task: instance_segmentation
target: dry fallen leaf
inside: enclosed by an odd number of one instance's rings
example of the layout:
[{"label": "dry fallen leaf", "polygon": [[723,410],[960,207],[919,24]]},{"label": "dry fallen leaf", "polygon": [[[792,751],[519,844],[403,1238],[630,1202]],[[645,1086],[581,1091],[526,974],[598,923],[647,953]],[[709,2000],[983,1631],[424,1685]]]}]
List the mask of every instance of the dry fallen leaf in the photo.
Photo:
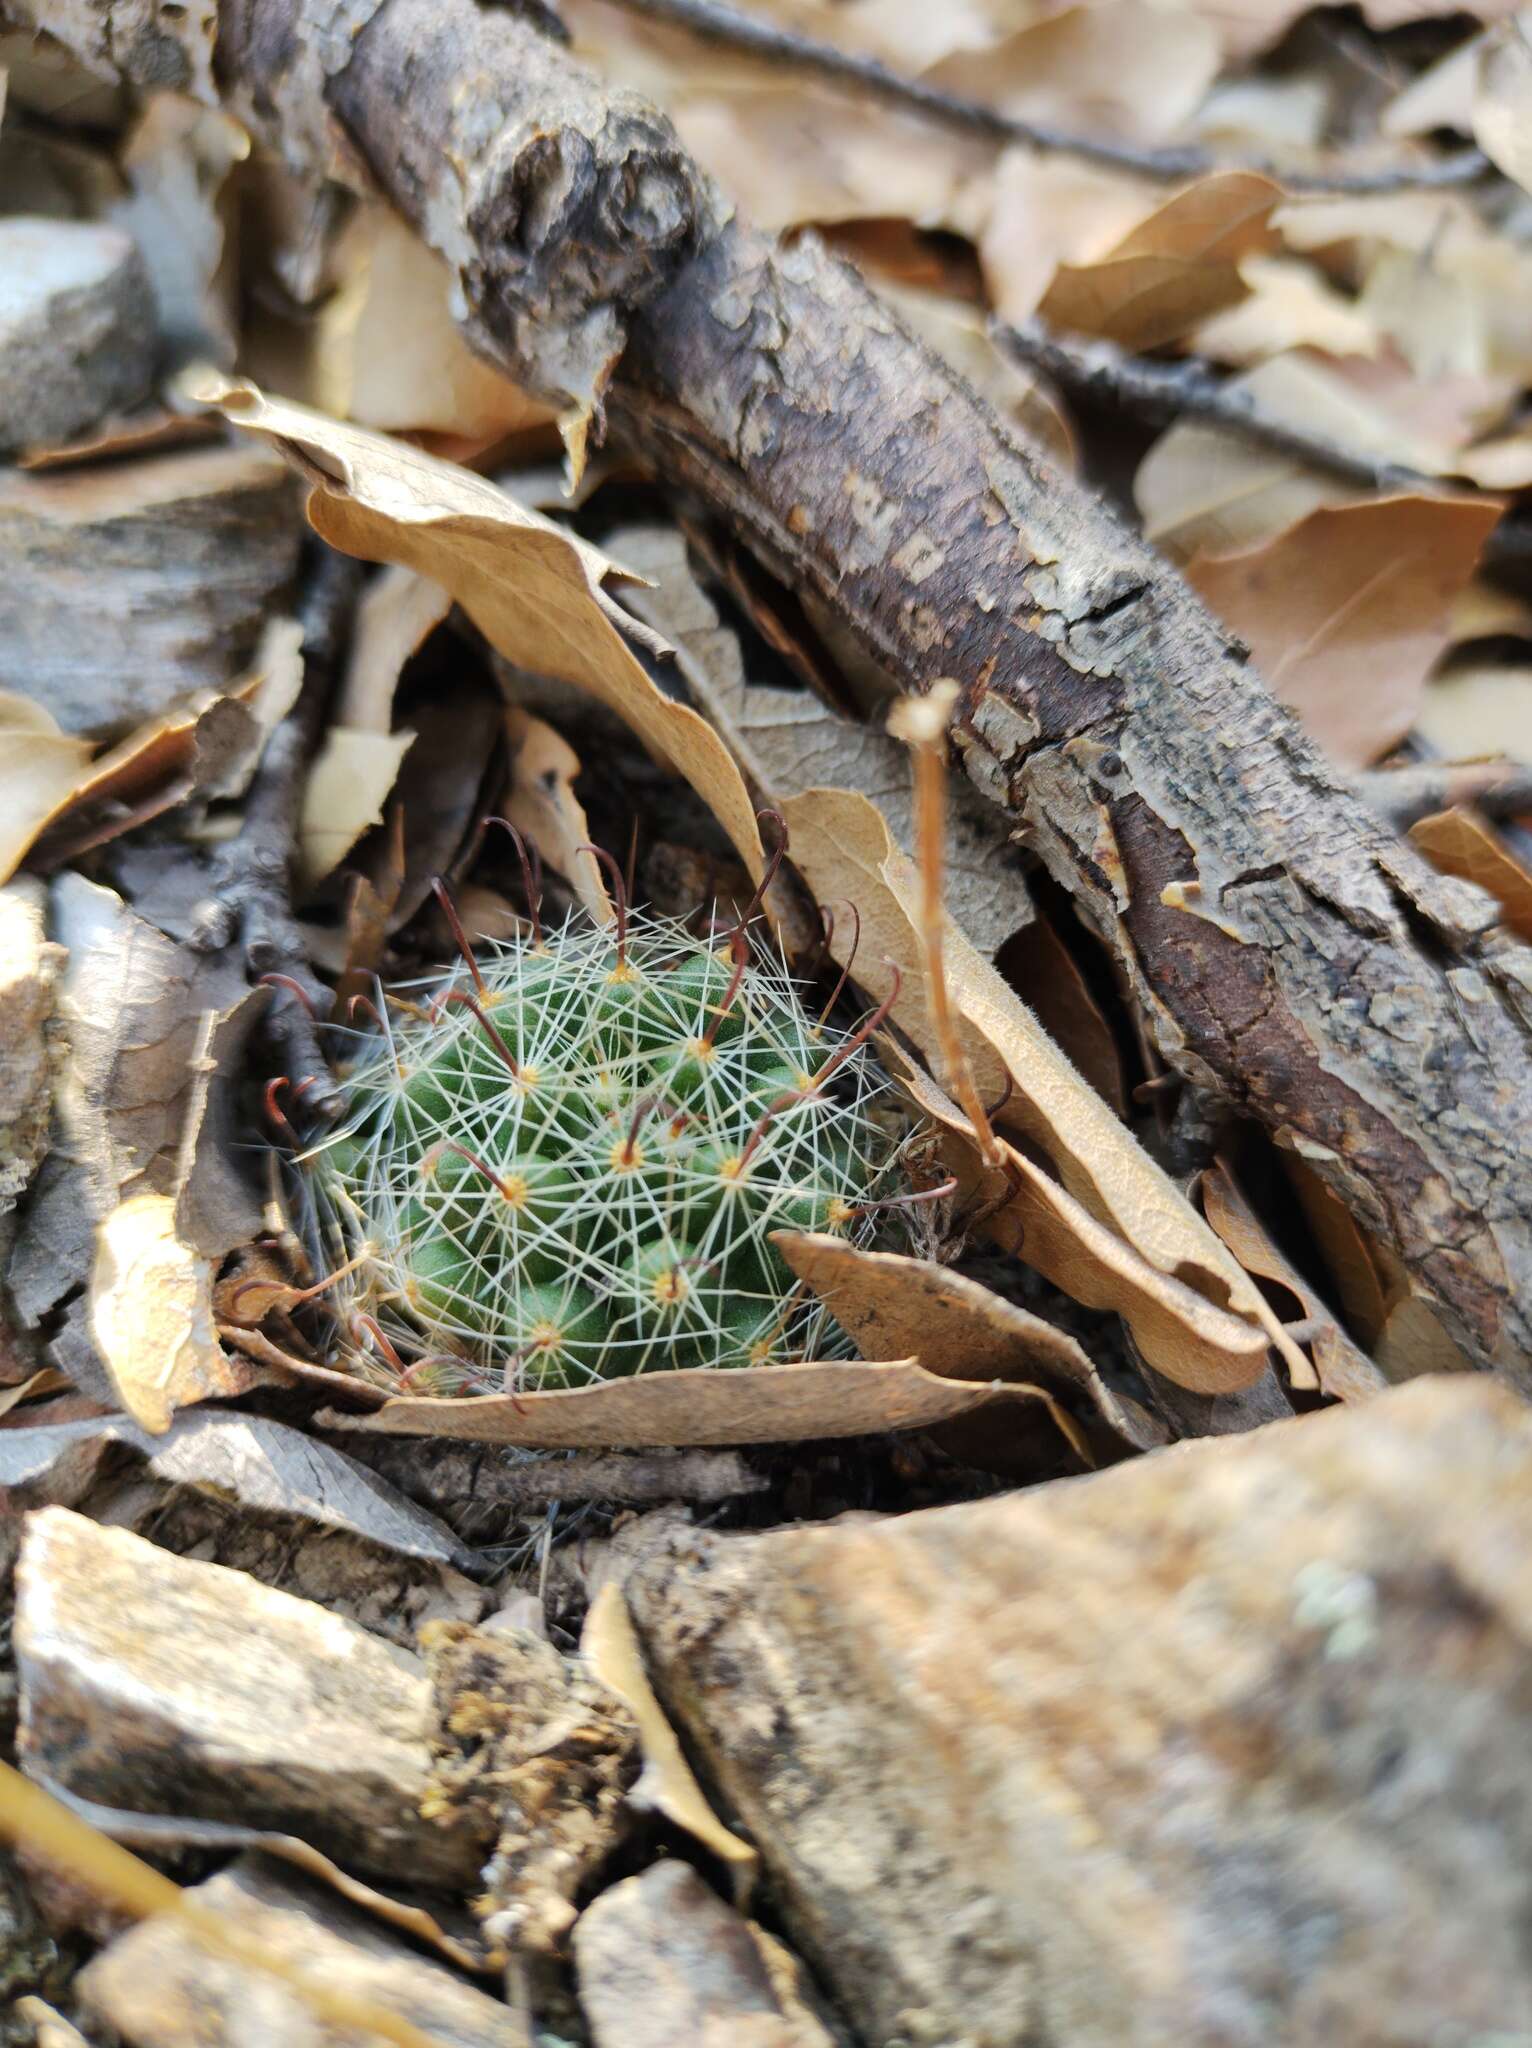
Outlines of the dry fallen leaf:
[{"label": "dry fallen leaf", "polygon": [[1532,730],[1532,664],[1459,659],[1433,678],[1425,692],[1416,721],[1416,731],[1450,761],[1505,756],[1525,759],[1530,751],[1527,736]]},{"label": "dry fallen leaf", "polygon": [[755,876],[763,856],[750,797],[723,743],[699,714],[665,696],[645,672],[622,634],[636,632],[603,587],[606,576],[622,573],[601,552],[520,505],[486,480],[398,443],[262,394],[250,385],[203,375],[188,388],[245,430],[266,437],[300,463],[313,485],[306,507],[311,524],[332,546],[367,559],[404,563],[445,587],[506,659],[532,672],[559,678],[591,694],[623,718],[657,757],[683,775],[710,807]]},{"label": "dry fallen leaf", "polygon": [[336,724],[328,728],[305,782],[298,832],[298,878],[301,891],[310,891],[339,865],[363,834],[382,820],[384,807],[416,734],[408,729],[395,733],[353,729]]},{"label": "dry fallen leaf", "polygon": [[1383,1390],[1387,1383],[1376,1367],[1343,1330],[1332,1313],[1277,1248],[1251,1209],[1224,1161],[1220,1161],[1203,1175],[1200,1186],[1204,1209],[1210,1222],[1249,1271],[1282,1286],[1293,1296],[1310,1328],[1304,1340],[1312,1349],[1312,1366],[1286,1331],[1273,1342],[1286,1363],[1291,1385],[1304,1390],[1316,1385],[1331,1399],[1361,1400]]},{"label": "dry fallen leaf", "polygon": [[1471,109],[1472,133],[1479,147],[1496,167],[1525,190],[1532,191],[1532,41],[1532,13],[1523,10],[1494,26],[1476,42],[1477,61]]},{"label": "dry fallen leaf", "polygon": [[169,1429],[175,1410],[197,1400],[234,1397],[265,1381],[268,1375],[247,1359],[231,1359],[218,1343],[212,1312],[212,1262],[191,1251],[175,1234],[175,1203],[169,1196],[149,1193],[132,1196],[112,1211],[100,1225],[90,1287],[90,1333],[128,1416],[155,1435]]},{"label": "dry fallen leaf", "polygon": [[[1134,496],[1148,538],[1179,556],[1247,547],[1281,532],[1320,506],[1354,501],[1361,492],[1288,456],[1195,421],[1169,427],[1148,452],[1134,478]],[[1275,421],[1305,428],[1345,451],[1435,474],[1448,464],[1450,448],[1405,429],[1399,420],[1331,366],[1302,355],[1273,357],[1230,383]]]},{"label": "dry fallen leaf", "polygon": [[90,742],[62,732],[50,713],[31,699],[10,691],[0,691],[0,883],[10,879],[45,826],[67,808],[86,778],[95,749]]},{"label": "dry fallen leaf", "polygon": [[1459,807],[1420,819],[1410,830],[1409,837],[1440,872],[1469,881],[1489,891],[1501,905],[1504,925],[1519,937],[1532,943],[1532,873],[1516,859],[1505,844],[1473,811]]},{"label": "dry fallen leaf", "polygon": [[[1145,1358],[1170,1380],[1200,1393],[1226,1393],[1250,1384],[1265,1371],[1267,1338],[1261,1325],[1215,1305],[1181,1279],[1159,1271],[1014,1147],[1002,1146],[1010,1180],[984,1166],[972,1125],[928,1076],[886,1038],[880,1044],[885,1062],[898,1074],[916,1106],[950,1136],[944,1163],[960,1177],[962,1196],[982,1209],[984,1233],[1085,1306],[1120,1313]],[[1236,1275],[1231,1297],[1241,1301],[1252,1290],[1248,1278],[1218,1243],[1218,1270]],[[1206,1281],[1209,1266],[1203,1259],[1188,1265]]]},{"label": "dry fallen leaf", "polygon": [[622,1702],[637,1723],[644,1762],[640,1776],[628,1794],[630,1802],[653,1809],[684,1830],[732,1871],[736,1903],[743,1907],[753,1886],[759,1860],[756,1850],[725,1827],[706,1800],[648,1678],[639,1641],[618,1580],[607,1579],[590,1605],[581,1637],[580,1654],[591,1675]]},{"label": "dry fallen leaf", "polygon": [[369,584],[359,599],[345,671],[335,705],[334,723],[353,730],[388,734],[392,729],[392,705],[403,668],[452,610],[452,597],[440,585],[402,566],[388,567]]},{"label": "dry fallen leaf", "polygon": [[[945,942],[947,990],[979,1093],[990,1102],[1001,1096],[1009,1073],[1015,1090],[1000,1116],[1051,1157],[1069,1193],[1147,1267],[1188,1280],[1234,1312],[1227,1320],[1259,1315],[1258,1297],[1246,1276],[1102,1098],[1088,1086],[1019,998],[949,919]],[[813,789],[782,803],[795,864],[820,900],[847,896],[858,906],[862,928],[856,968],[858,982],[880,999],[893,989],[892,960],[904,976],[893,1018],[928,1055],[937,1046],[929,1011],[924,950],[918,929],[919,879],[912,861],[892,844],[886,823],[865,797],[853,791]],[[845,965],[856,933],[849,920],[839,920],[832,935],[832,952]]]},{"label": "dry fallen leaf", "polygon": [[1063,157],[1017,148],[1006,151],[997,165],[982,216],[964,224],[977,243],[988,296],[999,317],[1019,323],[1036,313],[1060,266],[1090,263],[1104,256],[1152,212],[1161,195],[1155,186]]},{"label": "dry fallen leaf", "polygon": [[471,442],[492,443],[506,434],[549,423],[554,415],[468,347],[449,310],[453,281],[449,266],[385,204],[363,204],[337,239],[331,257],[342,283],[326,302],[319,319],[315,343],[314,398],[319,408],[362,425],[392,432],[433,430]]},{"label": "dry fallen leaf", "polygon": [[1251,173],[1227,172],[1206,177],[1170,198],[1097,261],[1061,264],[1036,310],[1051,326],[1106,338],[1135,351],[1155,348],[1186,334],[1214,314],[1243,300],[1248,289],[1239,270],[1242,259],[1274,249],[1277,240],[1269,221],[1282,192],[1271,181]]},{"label": "dry fallen leaf", "polygon": [[643,1448],[784,1442],[925,1427],[1008,1395],[1007,1388],[940,1379],[909,1361],[828,1360],[720,1371],[699,1369],[656,1372],[574,1389],[462,1398],[395,1396],[366,1418],[330,1413],[326,1425],[375,1434],[446,1436],[462,1440],[543,1448]]},{"label": "dry fallen leaf", "polygon": [[509,785],[504,803],[504,815],[537,849],[545,863],[571,883],[588,915],[598,924],[611,924],[615,915],[600,865],[589,849],[591,834],[585,813],[573,789],[573,780],[580,770],[579,755],[549,724],[517,706],[505,714],[505,729],[511,752]]},{"label": "dry fallen leaf", "polygon": [[1292,708],[1331,758],[1343,767],[1362,768],[1401,740],[1415,722],[1432,666],[1449,641],[1453,600],[1472,578],[1482,545],[1501,514],[1498,502],[1462,498],[1400,496],[1316,509],[1281,535],[1238,553],[1194,556],[1186,577],[1211,608],[1251,650],[1256,667],[1278,699]]},{"label": "dry fallen leaf", "polygon": [[1164,1432],[1140,1406],[1111,1392],[1076,1338],[971,1279],[929,1260],[860,1248],[830,1234],[778,1231],[772,1239],[794,1272],[824,1301],[843,1328],[864,1351],[906,1350],[931,1373],[960,1380],[1045,1381],[1050,1389],[1036,1388],[1064,1436],[1087,1463],[1094,1462],[1070,1419],[1056,1407],[1050,1395],[1065,1387],[1085,1394],[1109,1429],[1136,1448],[1149,1449],[1164,1441]]},{"label": "dry fallen leaf", "polygon": [[997,108],[1018,119],[1154,143],[1176,132],[1195,111],[1219,69],[1218,39],[1212,25],[1190,10],[1172,11],[1133,0],[1101,0],[1043,12],[988,48],[951,55],[925,73],[923,82]]}]

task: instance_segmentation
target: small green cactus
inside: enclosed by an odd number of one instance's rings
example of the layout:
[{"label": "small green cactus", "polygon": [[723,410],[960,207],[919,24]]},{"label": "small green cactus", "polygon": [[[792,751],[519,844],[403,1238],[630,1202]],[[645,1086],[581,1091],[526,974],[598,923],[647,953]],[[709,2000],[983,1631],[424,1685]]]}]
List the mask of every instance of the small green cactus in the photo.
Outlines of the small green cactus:
[{"label": "small green cactus", "polygon": [[331,1296],[358,1370],[379,1377],[384,1357],[420,1391],[558,1388],[673,1367],[732,1367],[846,1352],[846,1341],[822,1306],[800,1288],[768,1237],[777,1228],[828,1230],[865,1242],[876,1226],[868,1210],[898,1142],[897,1119],[877,1100],[884,1083],[861,1037],[811,1021],[783,967],[737,933],[728,949],[710,950],[679,923],[627,916],[617,935],[576,919],[549,937],[483,950],[470,983],[460,970],[432,994],[411,993],[361,1045],[348,1081],[354,1111],[345,1129],[302,1160],[328,1255],[355,1262]]}]

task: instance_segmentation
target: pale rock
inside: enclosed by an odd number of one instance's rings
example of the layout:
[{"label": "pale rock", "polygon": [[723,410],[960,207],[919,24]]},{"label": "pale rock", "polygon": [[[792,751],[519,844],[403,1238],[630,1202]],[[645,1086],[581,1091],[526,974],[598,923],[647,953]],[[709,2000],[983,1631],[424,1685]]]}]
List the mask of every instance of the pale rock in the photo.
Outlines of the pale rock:
[{"label": "pale rock", "polygon": [[1160,1452],[1105,1472],[953,1509],[748,1536],[677,1532],[639,1561],[627,1589],[657,1689],[770,1867],[788,1925],[867,2041],[948,2048],[1309,2048],[1415,2048],[1532,2038],[1532,1770],[1532,1412],[1501,1385],[1470,1375],[1422,1379],[1368,1403]]},{"label": "pale rock", "polygon": [[175,1556],[123,1530],[102,1527],[60,1506],[28,1515],[17,1570],[15,1645],[20,1698],[19,1756],[28,1774],[95,1802],[134,1811],[229,1821],[299,1836],[345,1865],[389,1878],[462,1889],[474,1883],[488,1845],[468,1821],[447,1829],[425,1820],[420,1811],[430,1778],[431,1687],[419,1659],[315,1604],[266,1587],[240,1572]]},{"label": "pale rock", "polygon": [[133,406],[148,394],[155,376],[158,342],[154,301],[147,268],[133,239],[119,228],[91,222],[20,216],[0,220],[0,455],[67,442],[111,413]]}]

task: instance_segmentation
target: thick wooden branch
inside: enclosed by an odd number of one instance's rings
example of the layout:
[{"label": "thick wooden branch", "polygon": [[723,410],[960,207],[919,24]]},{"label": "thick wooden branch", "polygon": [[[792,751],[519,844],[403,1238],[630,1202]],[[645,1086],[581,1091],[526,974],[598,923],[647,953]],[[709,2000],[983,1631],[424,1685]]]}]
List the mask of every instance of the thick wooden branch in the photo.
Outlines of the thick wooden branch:
[{"label": "thick wooden branch", "polygon": [[[1439,1301],[1454,1335],[1475,1360],[1532,1375],[1532,1178],[1523,1165],[1532,1112],[1532,954],[1497,931],[1487,897],[1432,873],[1327,766],[1170,568],[1078,485],[1054,475],[842,265],[808,237],[782,250],[737,224],[655,111],[596,82],[525,17],[459,0],[224,0],[217,67],[228,100],[292,158],[313,168],[339,135],[395,204],[455,266],[477,345],[551,398],[604,402],[613,428],[742,531],[774,569],[828,601],[906,689],[952,674],[964,687],[956,736],[971,779],[1000,803],[1124,964],[1170,1064],[1254,1116],[1316,1168]],[[94,25],[95,55],[123,59],[142,0],[74,0],[65,13]]]}]

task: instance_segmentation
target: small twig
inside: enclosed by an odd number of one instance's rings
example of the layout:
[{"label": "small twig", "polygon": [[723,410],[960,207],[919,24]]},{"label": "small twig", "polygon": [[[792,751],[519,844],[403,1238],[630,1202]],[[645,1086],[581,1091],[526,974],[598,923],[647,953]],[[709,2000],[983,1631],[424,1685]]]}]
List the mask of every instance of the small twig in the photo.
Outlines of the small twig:
[{"label": "small twig", "polygon": [[1055,334],[1034,318],[1018,325],[993,320],[990,330],[999,345],[1049,377],[1071,395],[1118,404],[1150,424],[1162,425],[1191,418],[1228,431],[1364,489],[1382,492],[1441,488],[1442,480],[1404,465],[1373,460],[1266,413],[1249,392],[1226,381],[1202,358],[1157,359],[1128,353],[1112,342]]},{"label": "small twig", "polygon": [[[242,828],[212,861],[207,898],[198,906],[188,943],[199,952],[216,953],[241,942],[246,969],[253,979],[279,974],[293,981],[319,1012],[329,1007],[330,995],[314,975],[291,903],[291,875],[306,772],[323,733],[337,659],[363,572],[359,563],[325,548],[317,564],[302,604],[304,677],[292,709],[270,737],[250,786]],[[301,1001],[277,997],[269,1013],[269,1028],[282,1046],[288,1073],[296,1084],[313,1080],[306,1106],[322,1116],[334,1115],[343,1103],[318,1042],[314,1017]]]},{"label": "small twig", "polygon": [[634,1453],[581,1452],[557,1457],[422,1439],[407,1441],[341,1431],[328,1439],[415,1499],[427,1502],[450,1521],[459,1506],[534,1514],[555,1503],[595,1502],[607,1505],[648,1506],[665,1501],[710,1505],[766,1490],[769,1476],[752,1468],[738,1451],[699,1449]]},{"label": "small twig", "polygon": [[1496,822],[1532,817],[1532,766],[1509,760],[1417,763],[1357,773],[1351,781],[1366,802],[1402,832],[1426,816],[1460,805],[1471,805]]},{"label": "small twig", "polygon": [[1156,148],[1069,132],[1021,118],[890,69],[875,58],[849,53],[710,0],[617,0],[627,11],[677,25],[697,37],[777,63],[818,74],[962,130],[1082,159],[1143,177],[1166,181],[1188,180],[1227,170],[1253,171],[1281,182],[1288,191],[1367,194],[1464,186],[1485,177],[1492,167],[1481,151],[1470,146],[1418,164],[1395,163],[1372,170],[1300,168],[1263,158],[1233,158],[1194,144]]}]

